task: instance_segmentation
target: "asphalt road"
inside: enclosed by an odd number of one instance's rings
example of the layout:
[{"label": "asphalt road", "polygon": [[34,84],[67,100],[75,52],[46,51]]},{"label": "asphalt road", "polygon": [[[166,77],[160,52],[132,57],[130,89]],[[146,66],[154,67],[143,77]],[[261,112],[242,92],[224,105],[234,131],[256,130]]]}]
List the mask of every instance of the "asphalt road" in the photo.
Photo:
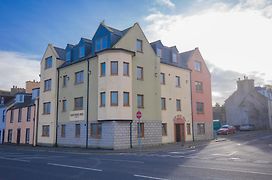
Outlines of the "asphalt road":
[{"label": "asphalt road", "polygon": [[0,180],[29,180],[33,179],[37,180],[72,179],[115,179],[119,180],[128,179],[154,179],[158,180],[169,179],[242,179],[248,180],[252,179],[263,180],[261,179],[272,180],[272,131],[255,131],[253,132],[244,132],[226,136],[220,136],[218,142],[214,141],[199,144],[194,147],[188,148],[181,147],[180,145],[169,145],[156,148],[139,150],[119,151],[90,151],[72,150],[59,148],[55,149],[45,148],[36,148],[0,145]]}]

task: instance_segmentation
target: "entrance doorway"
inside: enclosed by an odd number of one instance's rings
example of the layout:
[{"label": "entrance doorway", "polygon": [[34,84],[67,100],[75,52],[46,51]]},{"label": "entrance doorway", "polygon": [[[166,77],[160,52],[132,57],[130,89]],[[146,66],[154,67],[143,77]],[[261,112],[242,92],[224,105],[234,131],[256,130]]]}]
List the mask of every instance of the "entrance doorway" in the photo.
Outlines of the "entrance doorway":
[{"label": "entrance doorway", "polygon": [[17,128],[17,144],[20,144],[21,131],[20,127],[18,130]]},{"label": "entrance doorway", "polygon": [[184,124],[175,124],[175,136],[176,142],[185,142]]}]

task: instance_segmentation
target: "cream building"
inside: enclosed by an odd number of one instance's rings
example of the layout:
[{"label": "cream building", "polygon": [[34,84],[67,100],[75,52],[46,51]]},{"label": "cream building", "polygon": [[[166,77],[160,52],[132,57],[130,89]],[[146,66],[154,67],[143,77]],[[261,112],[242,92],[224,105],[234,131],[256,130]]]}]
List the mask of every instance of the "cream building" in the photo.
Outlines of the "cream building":
[{"label": "cream building", "polygon": [[[161,47],[160,51],[154,48],[154,44],[149,43],[138,23],[122,31],[112,28],[101,23],[91,40],[83,38],[75,45],[68,44],[65,50],[49,45],[41,62],[41,84],[38,138],[38,144],[66,146],[91,147],[114,149],[128,148],[140,145],[151,145],[176,142],[189,141],[193,140],[192,123],[191,81],[190,76],[191,70],[181,63],[178,50],[174,47]],[[141,112],[142,116],[139,121],[136,116],[136,112]],[[162,74],[164,74],[164,84],[162,80]]]}]

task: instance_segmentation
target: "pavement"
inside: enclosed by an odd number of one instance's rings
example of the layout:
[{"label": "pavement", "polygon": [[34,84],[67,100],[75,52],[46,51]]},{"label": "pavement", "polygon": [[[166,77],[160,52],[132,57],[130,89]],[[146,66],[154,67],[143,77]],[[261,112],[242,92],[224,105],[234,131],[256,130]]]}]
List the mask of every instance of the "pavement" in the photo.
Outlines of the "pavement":
[{"label": "pavement", "polygon": [[272,131],[251,131],[249,132],[239,132],[235,135],[219,136],[217,140],[186,143],[183,147],[179,144],[169,144],[158,146],[129,149],[127,150],[103,150],[91,149],[69,148],[56,148],[34,147],[18,146],[0,145],[0,180],[27,179],[37,179],[41,180],[46,179],[115,179],[155,179],[159,180],[174,179],[255,179],[261,180],[262,179],[272,180]]}]

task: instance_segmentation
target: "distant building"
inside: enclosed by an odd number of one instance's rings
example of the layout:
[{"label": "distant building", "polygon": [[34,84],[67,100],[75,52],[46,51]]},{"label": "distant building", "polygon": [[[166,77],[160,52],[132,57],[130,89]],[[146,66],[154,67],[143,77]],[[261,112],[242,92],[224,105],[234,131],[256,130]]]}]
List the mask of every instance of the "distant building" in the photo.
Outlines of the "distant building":
[{"label": "distant building", "polygon": [[219,120],[222,125],[226,124],[226,114],[224,105],[221,106],[217,103],[213,108],[213,120]]},{"label": "distant building", "polygon": [[237,84],[237,89],[225,102],[226,115],[227,123],[231,125],[238,126],[245,124],[253,124],[256,129],[272,129],[272,118],[271,114],[272,110],[272,102],[270,96],[270,92],[265,90],[264,88],[254,87],[254,80],[246,78],[243,80],[238,79]]}]

